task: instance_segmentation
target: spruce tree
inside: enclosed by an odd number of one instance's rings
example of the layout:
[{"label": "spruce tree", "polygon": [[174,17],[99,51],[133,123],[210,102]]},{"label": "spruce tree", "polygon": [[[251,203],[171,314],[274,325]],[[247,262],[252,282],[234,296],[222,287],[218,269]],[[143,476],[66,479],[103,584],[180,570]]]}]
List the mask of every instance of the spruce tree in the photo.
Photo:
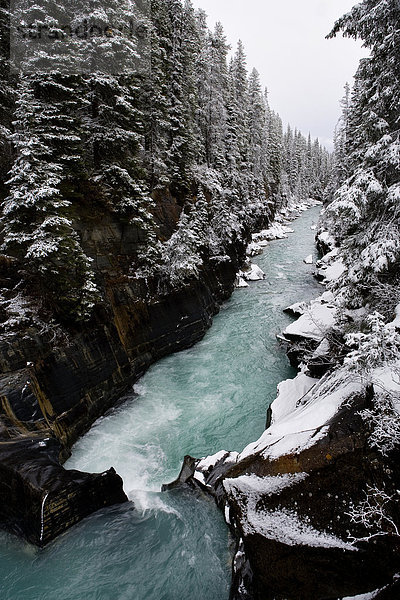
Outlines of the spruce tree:
[{"label": "spruce tree", "polygon": [[355,303],[362,301],[367,296],[380,298],[385,281],[396,280],[400,262],[400,168],[399,118],[400,114],[400,31],[398,25],[400,18],[400,6],[396,0],[364,0],[336,23],[331,37],[342,31],[345,36],[359,38],[370,51],[370,56],[361,61],[356,77],[349,114],[349,142],[346,149],[346,156],[354,172],[339,189],[326,213],[326,221],[344,248],[348,269],[344,279],[349,300]]}]

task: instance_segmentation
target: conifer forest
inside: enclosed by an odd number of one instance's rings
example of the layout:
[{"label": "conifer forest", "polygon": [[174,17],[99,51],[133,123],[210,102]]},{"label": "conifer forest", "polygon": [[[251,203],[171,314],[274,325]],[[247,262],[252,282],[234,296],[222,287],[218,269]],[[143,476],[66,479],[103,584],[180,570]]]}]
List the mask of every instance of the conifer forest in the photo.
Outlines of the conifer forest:
[{"label": "conifer forest", "polygon": [[[332,147],[279,115],[263,76],[251,65],[242,40],[233,45],[221,22],[212,25],[199,0],[0,0],[0,597],[5,600],[320,600],[397,600],[400,594],[400,0],[362,0],[327,28],[325,44],[344,36],[365,50],[352,82],[344,82]],[[256,20],[269,9],[256,0],[252,9]],[[294,90],[292,102],[303,92],[313,104],[312,91]]]}]

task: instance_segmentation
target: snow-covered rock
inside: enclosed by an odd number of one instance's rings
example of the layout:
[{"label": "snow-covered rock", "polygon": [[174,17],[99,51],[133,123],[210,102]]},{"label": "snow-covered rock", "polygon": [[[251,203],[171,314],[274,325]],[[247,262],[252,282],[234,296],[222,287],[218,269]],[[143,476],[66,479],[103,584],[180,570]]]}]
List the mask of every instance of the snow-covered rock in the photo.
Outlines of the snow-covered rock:
[{"label": "snow-covered rock", "polygon": [[238,274],[236,280],[235,287],[238,288],[248,288],[249,286],[249,285],[242,276]]},{"label": "snow-covered rock", "polygon": [[303,315],[306,311],[309,305],[305,302],[299,302],[285,308],[284,311],[285,312],[297,317]]},{"label": "snow-covered rock", "polygon": [[268,539],[272,539],[289,546],[302,545],[313,547],[338,548],[355,551],[355,547],[333,535],[318,531],[298,516],[295,512],[286,509],[278,510],[267,510],[259,507],[258,503],[260,499],[281,493],[286,488],[291,487],[307,479],[307,473],[294,473],[260,478],[255,475],[245,475],[232,479],[225,479],[223,484],[226,492],[234,498],[241,508],[241,522],[243,531],[247,536],[257,532]]},{"label": "snow-covered rock", "polygon": [[266,276],[262,269],[256,265],[252,263],[248,269],[242,271],[241,273],[241,277],[247,281],[257,281],[265,279]]},{"label": "snow-covered rock", "polygon": [[341,258],[338,259],[326,267],[318,271],[323,280],[323,283],[328,283],[337,280],[345,272],[346,268]]},{"label": "snow-covered rock", "polygon": [[304,260],[304,263],[309,265],[313,264],[313,257],[312,255],[308,255]]},{"label": "snow-covered rock", "polygon": [[330,354],[330,350],[331,350],[329,341],[327,339],[323,339],[312,355],[310,359],[314,359],[322,357],[327,356]]},{"label": "snow-covered rock", "polygon": [[346,269],[342,258],[339,254],[339,248],[335,248],[329,252],[321,259],[316,263],[317,268],[316,272],[316,276],[322,283],[327,284],[338,279],[345,271]]},{"label": "snow-covered rock", "polygon": [[333,418],[341,406],[351,395],[364,390],[364,385],[359,378],[343,369],[319,380],[308,377],[301,373],[294,379],[280,383],[278,397],[272,405],[272,424],[257,441],[249,445],[239,454],[238,461],[258,453],[265,459],[276,459],[282,456],[299,452],[316,444],[318,440],[326,435],[329,421]]},{"label": "snow-covered rock", "polygon": [[252,236],[253,241],[259,244],[263,242],[266,242],[279,239],[283,239],[287,238],[289,233],[294,233],[294,231],[291,227],[287,226],[275,221],[269,228],[257,233]]},{"label": "snow-covered rock", "polygon": [[327,231],[319,231],[316,237],[317,245],[324,254],[332,250],[336,247],[336,242],[333,236]]},{"label": "snow-covered rock", "polygon": [[309,308],[302,314],[298,320],[291,324],[284,330],[283,335],[287,338],[304,338],[318,341],[322,341],[327,331],[334,325],[337,310],[336,305],[326,302],[326,299],[331,297],[324,294],[322,296],[311,302]]},{"label": "snow-covered rock", "polygon": [[[262,243],[251,242],[248,246],[246,250],[246,252],[247,256],[251,257],[256,256],[262,253],[265,247]],[[265,243],[268,244],[268,242]]]}]

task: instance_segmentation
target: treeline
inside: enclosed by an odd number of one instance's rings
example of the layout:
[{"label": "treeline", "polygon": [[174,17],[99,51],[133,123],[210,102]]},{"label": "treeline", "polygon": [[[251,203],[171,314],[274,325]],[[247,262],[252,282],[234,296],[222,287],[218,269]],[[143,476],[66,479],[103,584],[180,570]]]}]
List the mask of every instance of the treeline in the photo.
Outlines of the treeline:
[{"label": "treeline", "polygon": [[[89,318],[94,305],[102,299],[91,262],[84,251],[77,224],[82,206],[88,200],[117,214],[119,219],[138,227],[139,248],[130,268],[131,276],[156,276],[167,285],[179,286],[198,273],[205,259],[226,260],[226,249],[260,218],[292,198],[322,197],[331,173],[331,156],[319,143],[290,128],[283,134],[281,118],[271,109],[256,69],[248,73],[244,49],[240,41],[232,58],[221,24],[209,31],[204,11],[195,11],[189,0],[152,0],[150,14],[141,16],[148,35],[141,62],[132,38],[122,31],[115,37],[105,37],[95,46],[91,40],[69,39],[68,53],[51,69],[51,44],[24,55],[17,75],[9,71],[6,8],[2,10],[0,109],[2,157],[2,253],[17,260],[21,283],[19,288],[44,299],[60,316],[76,320]],[[168,240],[161,232],[156,207],[168,191],[176,198],[183,209],[174,233]],[[38,27],[49,22],[47,1],[43,6],[20,0],[16,16]],[[131,2],[110,0],[107,10],[114,22],[138,21]],[[91,19],[90,3],[80,0],[76,20]],[[118,58],[116,71],[101,68],[100,55]],[[75,56],[83,58],[80,70],[68,62]],[[95,19],[104,19],[99,10]]]},{"label": "treeline", "polygon": [[333,234],[342,251],[342,255],[347,268],[338,284],[344,301],[353,305],[370,304],[388,316],[393,317],[394,309],[400,302],[399,284],[400,264],[400,24],[400,3],[396,0],[365,0],[336,23],[331,37],[342,31],[345,36],[361,39],[370,52],[370,56],[361,60],[352,90],[347,84],[342,102],[342,115],[336,131],[335,150],[334,187],[338,188],[330,205],[326,210],[323,223]]}]

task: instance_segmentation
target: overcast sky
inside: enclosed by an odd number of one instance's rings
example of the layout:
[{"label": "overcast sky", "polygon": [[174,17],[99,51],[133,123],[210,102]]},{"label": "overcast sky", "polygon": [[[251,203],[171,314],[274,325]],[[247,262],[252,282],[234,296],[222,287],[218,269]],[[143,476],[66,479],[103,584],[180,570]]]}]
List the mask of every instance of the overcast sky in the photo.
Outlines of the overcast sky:
[{"label": "overcast sky", "polygon": [[339,103],[346,81],[352,82],[360,57],[367,54],[356,41],[338,37],[332,40],[325,39],[336,19],[351,9],[357,0],[192,0],[195,7],[204,9],[209,16],[209,24],[212,29],[216,21],[221,21],[230,44],[234,47],[240,38],[245,44],[249,70],[255,66],[260,73],[263,85],[269,87],[271,107],[279,113],[285,122],[297,127],[306,135],[310,132],[328,147],[332,148],[333,130],[340,112]]}]

